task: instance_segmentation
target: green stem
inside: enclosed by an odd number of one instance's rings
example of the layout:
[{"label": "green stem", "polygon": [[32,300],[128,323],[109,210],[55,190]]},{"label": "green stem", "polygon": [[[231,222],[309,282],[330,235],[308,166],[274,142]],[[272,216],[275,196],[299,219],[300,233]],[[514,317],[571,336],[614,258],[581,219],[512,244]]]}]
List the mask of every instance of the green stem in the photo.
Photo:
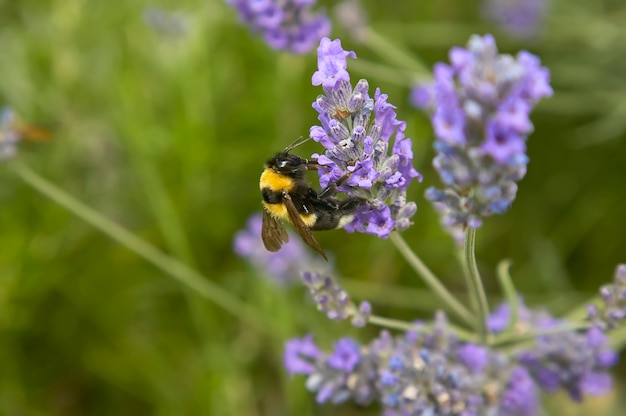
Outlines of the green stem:
[{"label": "green stem", "polygon": [[[428,325],[418,326],[412,323],[404,321],[383,317],[375,315],[371,315],[368,319],[368,323],[384,328],[395,329],[406,331],[422,332],[426,333],[432,330],[432,325]],[[458,338],[464,341],[475,342],[476,338],[475,334],[458,327],[451,324],[448,324],[449,329],[457,334]]]},{"label": "green stem", "polygon": [[352,296],[359,299],[365,299],[378,305],[386,305],[424,311],[432,311],[440,307],[440,301],[432,296],[432,292],[427,289],[416,289],[408,287],[390,286],[383,283],[379,283],[342,278],[340,281],[341,286]]},{"label": "green stem", "polygon": [[564,319],[570,321],[574,321],[583,320],[587,317],[588,313],[587,308],[589,304],[597,305],[601,303],[601,299],[599,295],[596,295],[581,303],[576,307],[566,314],[565,313]]},{"label": "green stem", "polygon": [[22,180],[41,193],[100,231],[154,265],[169,275],[227,311],[250,324],[258,329],[267,330],[266,326],[255,311],[243,302],[199,273],[172,257],[164,253],[127,230],[66,193],[40,176],[18,160],[13,160],[8,165]]},{"label": "green stem", "polygon": [[495,336],[491,345],[493,347],[503,347],[509,345],[514,345],[533,340],[540,336],[560,334],[560,333],[571,332],[589,328],[592,324],[589,322],[576,322],[572,323],[568,323],[567,325],[550,328],[531,331],[521,334],[516,334],[506,333]]},{"label": "green stem", "polygon": [[392,84],[410,88],[414,86],[416,80],[415,75],[413,72],[406,70],[402,70],[382,64],[373,62],[362,58],[350,62],[351,72],[353,70],[362,74],[367,74],[367,78],[374,77],[388,84]]},{"label": "green stem", "polygon": [[486,321],[489,314],[489,309],[486,296],[480,275],[477,266],[475,255],[475,249],[476,229],[471,227],[467,227],[465,235],[464,256],[464,272],[471,297],[476,308],[476,325],[482,343],[487,343],[488,339],[487,325]]},{"label": "green stem", "polygon": [[471,325],[473,324],[474,320],[473,314],[449,292],[437,277],[433,273],[411,249],[401,235],[397,232],[391,232],[390,239],[392,242],[416,272],[445,305],[448,310],[452,312],[463,321]]},{"label": "green stem", "polygon": [[626,345],[626,326],[624,326],[609,332],[609,338],[611,346],[617,351],[621,351]]},{"label": "green stem", "polygon": [[511,264],[511,260],[502,260],[499,264],[497,270],[497,275],[505,297],[506,303],[509,305],[510,311],[509,321],[507,327],[507,332],[512,332],[518,320],[519,302],[519,298],[515,287],[509,272]]},{"label": "green stem", "polygon": [[404,68],[415,73],[416,81],[428,79],[432,78],[432,73],[428,67],[416,57],[397,46],[397,43],[390,41],[375,31],[370,28],[366,30],[365,42],[368,47],[375,51],[376,53],[392,63],[392,66],[396,67]]}]

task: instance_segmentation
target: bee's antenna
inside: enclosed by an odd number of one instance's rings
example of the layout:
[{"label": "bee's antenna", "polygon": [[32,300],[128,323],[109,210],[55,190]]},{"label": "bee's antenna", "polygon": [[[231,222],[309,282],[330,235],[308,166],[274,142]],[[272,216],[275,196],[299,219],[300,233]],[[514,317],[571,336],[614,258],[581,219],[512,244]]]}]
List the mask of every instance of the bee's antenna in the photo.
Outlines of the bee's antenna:
[{"label": "bee's antenna", "polygon": [[288,146],[287,147],[284,152],[287,153],[296,147],[310,140],[310,137],[303,138],[305,137],[301,136],[297,139],[294,142]]}]

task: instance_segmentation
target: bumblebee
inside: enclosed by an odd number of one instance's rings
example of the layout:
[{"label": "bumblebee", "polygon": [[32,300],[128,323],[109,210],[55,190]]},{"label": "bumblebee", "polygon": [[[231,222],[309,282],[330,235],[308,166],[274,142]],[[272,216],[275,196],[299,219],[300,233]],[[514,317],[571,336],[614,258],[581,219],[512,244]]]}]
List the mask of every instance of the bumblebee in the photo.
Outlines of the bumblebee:
[{"label": "bumblebee", "polygon": [[357,197],[350,197],[343,199],[335,198],[337,188],[349,178],[349,174],[344,175],[334,183],[330,184],[319,193],[310,186],[304,177],[305,173],[309,170],[314,170],[320,167],[316,160],[308,160],[288,153],[294,148],[308,140],[301,138],[288,147],[283,151],[278,153],[265,163],[265,168],[260,178],[260,188],[263,199],[262,239],[266,249],[272,252],[278,251],[284,243],[288,242],[288,235],[285,229],[283,221],[289,222],[303,241],[324,258],[328,260],[322,248],[313,235],[312,230],[330,230],[344,227],[352,221],[356,210],[366,203],[366,199]]}]

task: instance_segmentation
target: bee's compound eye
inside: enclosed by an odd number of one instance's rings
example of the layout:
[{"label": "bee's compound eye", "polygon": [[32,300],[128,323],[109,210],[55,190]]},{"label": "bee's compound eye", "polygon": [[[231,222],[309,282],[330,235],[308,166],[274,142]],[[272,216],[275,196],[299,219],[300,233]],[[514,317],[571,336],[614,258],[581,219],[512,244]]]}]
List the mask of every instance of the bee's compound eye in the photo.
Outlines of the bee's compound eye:
[{"label": "bee's compound eye", "polygon": [[278,168],[283,168],[287,166],[288,162],[284,160],[282,161],[280,161],[278,165],[280,167]]}]

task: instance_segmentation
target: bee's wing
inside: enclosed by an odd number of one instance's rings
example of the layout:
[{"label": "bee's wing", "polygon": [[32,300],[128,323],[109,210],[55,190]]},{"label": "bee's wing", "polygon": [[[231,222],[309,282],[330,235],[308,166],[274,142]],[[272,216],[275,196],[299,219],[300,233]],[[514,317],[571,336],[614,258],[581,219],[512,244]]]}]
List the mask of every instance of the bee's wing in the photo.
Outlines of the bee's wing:
[{"label": "bee's wing", "polygon": [[288,235],[284,226],[280,221],[275,218],[264,209],[263,208],[262,227],[262,231],[261,233],[263,242],[266,249],[271,252],[277,252],[282,246],[285,243],[289,241]]},{"label": "bee's wing", "polygon": [[303,221],[289,194],[285,193],[284,196],[284,203],[287,209],[290,221],[295,230],[307,245],[308,245],[317,252],[327,261],[328,260],[322,248],[314,237],[312,232],[308,226]]}]

